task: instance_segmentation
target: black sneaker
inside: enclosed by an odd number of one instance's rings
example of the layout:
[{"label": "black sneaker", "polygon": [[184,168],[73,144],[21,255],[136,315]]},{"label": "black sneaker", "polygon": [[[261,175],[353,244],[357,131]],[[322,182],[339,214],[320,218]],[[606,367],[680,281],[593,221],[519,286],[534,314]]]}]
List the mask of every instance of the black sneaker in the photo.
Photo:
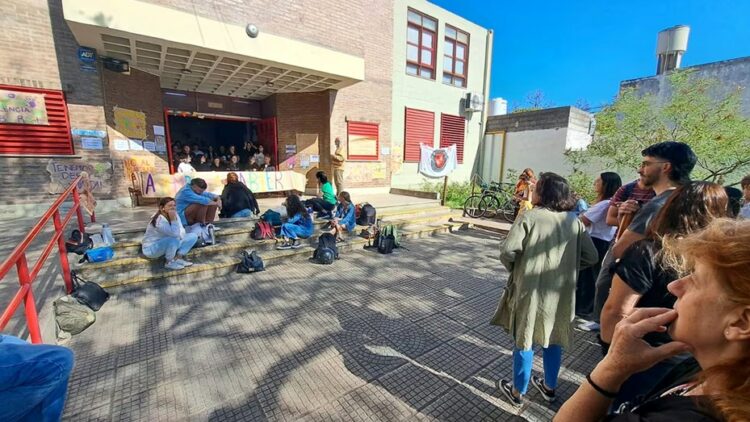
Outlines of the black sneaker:
[{"label": "black sneaker", "polygon": [[290,246],[293,249],[297,249],[303,247],[303,245],[298,239],[294,239]]},{"label": "black sneaker", "polygon": [[555,389],[551,389],[547,388],[545,384],[543,379],[537,376],[532,376],[531,380],[532,384],[540,393],[546,401],[550,402],[554,402],[556,397],[555,394]]},{"label": "black sneaker", "polygon": [[292,244],[289,242],[283,242],[283,243],[277,246],[276,249],[279,250],[285,250],[290,249],[292,248]]},{"label": "black sneaker", "polygon": [[519,407],[523,404],[521,396],[516,397],[513,393],[513,385],[508,381],[503,379],[496,382],[496,386],[503,394],[509,403],[510,402],[513,406]]}]

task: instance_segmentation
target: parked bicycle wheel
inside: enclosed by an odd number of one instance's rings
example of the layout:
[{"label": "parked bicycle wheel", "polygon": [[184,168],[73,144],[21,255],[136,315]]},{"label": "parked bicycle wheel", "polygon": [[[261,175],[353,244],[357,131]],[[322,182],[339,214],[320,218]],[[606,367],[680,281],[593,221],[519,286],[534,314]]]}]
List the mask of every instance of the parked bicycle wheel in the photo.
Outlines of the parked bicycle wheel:
[{"label": "parked bicycle wheel", "polygon": [[473,195],[466,199],[463,209],[465,215],[474,218],[480,218],[484,213],[484,209],[480,210],[479,205],[482,199],[482,195]]},{"label": "parked bicycle wheel", "polygon": [[489,213],[496,213],[500,205],[499,199],[495,196],[491,194],[485,194],[481,199],[479,204],[479,208],[482,212],[482,215],[485,216]]},{"label": "parked bicycle wheel", "polygon": [[517,210],[517,204],[510,199],[506,199],[504,203],[499,207],[497,211],[500,216],[501,217],[508,222],[512,223],[514,221]]}]

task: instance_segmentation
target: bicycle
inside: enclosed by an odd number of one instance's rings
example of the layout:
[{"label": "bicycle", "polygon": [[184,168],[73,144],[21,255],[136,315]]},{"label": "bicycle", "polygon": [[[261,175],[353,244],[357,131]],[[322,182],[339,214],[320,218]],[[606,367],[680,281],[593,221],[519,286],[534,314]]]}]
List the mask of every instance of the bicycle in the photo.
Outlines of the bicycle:
[{"label": "bicycle", "polygon": [[472,195],[465,201],[463,210],[465,215],[474,218],[480,218],[491,212],[509,222],[514,220],[518,206],[510,192],[513,186],[511,184],[492,182],[490,184],[480,183],[481,193]]}]

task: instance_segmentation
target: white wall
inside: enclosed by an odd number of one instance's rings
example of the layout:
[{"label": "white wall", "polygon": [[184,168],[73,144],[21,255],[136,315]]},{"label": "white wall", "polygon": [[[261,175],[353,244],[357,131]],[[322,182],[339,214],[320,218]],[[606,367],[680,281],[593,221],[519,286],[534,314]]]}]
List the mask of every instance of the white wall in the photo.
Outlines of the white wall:
[{"label": "white wall", "polygon": [[[393,169],[391,186],[405,188],[419,187],[425,179],[434,182],[439,180],[426,178],[418,174],[418,163],[403,163],[405,107],[429,111],[435,113],[434,134],[434,147],[439,146],[440,123],[440,114],[463,115],[461,99],[469,92],[485,95],[485,80],[484,76],[488,30],[428,2],[423,0],[396,0],[394,8],[394,40],[392,136],[394,148],[392,157]],[[406,74],[406,49],[407,11],[409,7],[438,20],[436,74],[435,80],[426,79]],[[443,84],[442,79],[443,68],[442,63],[446,23],[470,34],[467,87],[461,88]],[[469,181],[483,134],[481,111],[466,115],[466,125],[463,162],[449,177],[450,181]]]}]

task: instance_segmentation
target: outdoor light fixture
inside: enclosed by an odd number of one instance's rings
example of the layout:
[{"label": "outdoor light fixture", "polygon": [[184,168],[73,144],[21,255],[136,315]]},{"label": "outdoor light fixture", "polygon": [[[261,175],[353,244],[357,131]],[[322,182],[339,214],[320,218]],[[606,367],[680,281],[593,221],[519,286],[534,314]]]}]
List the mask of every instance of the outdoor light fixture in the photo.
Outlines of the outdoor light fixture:
[{"label": "outdoor light fixture", "polygon": [[251,38],[255,38],[259,35],[259,30],[257,26],[253,24],[247,24],[245,30],[247,35]]},{"label": "outdoor light fixture", "polygon": [[181,73],[186,74],[190,74],[193,72],[190,69],[186,68],[185,68],[181,70]]},{"label": "outdoor light fixture", "polygon": [[269,87],[273,87],[274,86],[274,82],[270,80],[267,80],[265,84],[265,85]]}]

